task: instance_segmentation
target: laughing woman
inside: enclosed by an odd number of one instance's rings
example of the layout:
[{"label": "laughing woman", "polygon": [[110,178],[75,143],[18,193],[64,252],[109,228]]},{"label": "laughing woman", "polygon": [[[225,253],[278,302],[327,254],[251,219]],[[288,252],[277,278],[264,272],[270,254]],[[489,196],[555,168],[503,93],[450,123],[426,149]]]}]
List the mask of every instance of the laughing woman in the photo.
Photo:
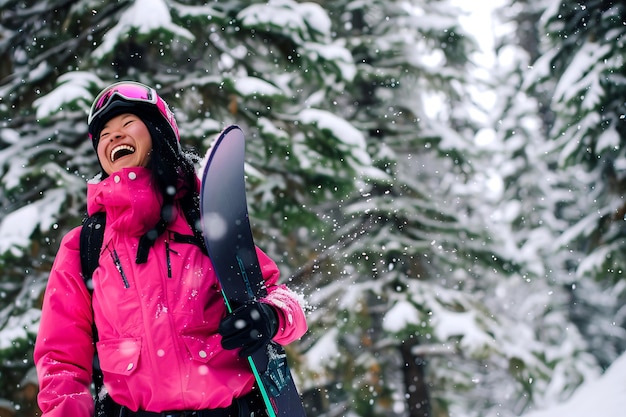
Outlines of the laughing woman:
[{"label": "laughing woman", "polygon": [[[199,184],[194,167],[194,158],[181,149],[179,133],[173,113],[153,88],[134,82],[121,82],[109,86],[96,97],[89,114],[88,129],[102,171],[98,181],[89,181],[87,195],[87,209],[90,216],[102,212],[107,216],[98,268],[94,271],[92,292],[86,288],[81,272],[80,227],[75,228],[64,237],[51,271],[42,309],[42,317],[34,354],[40,383],[39,404],[44,417],[90,417],[94,415],[94,401],[90,391],[93,355],[96,348],[103,374],[104,388],[97,395],[115,405],[106,417],[143,416],[261,416],[263,407],[254,393],[254,378],[245,357],[271,340],[284,345],[302,336],[306,330],[305,314],[294,293],[278,282],[278,269],[273,261],[257,249],[268,293],[264,299],[244,305],[227,314],[216,275],[203,243],[202,233],[199,229]],[[240,323],[252,331],[239,332]],[[95,325],[97,342],[92,331]]]}]

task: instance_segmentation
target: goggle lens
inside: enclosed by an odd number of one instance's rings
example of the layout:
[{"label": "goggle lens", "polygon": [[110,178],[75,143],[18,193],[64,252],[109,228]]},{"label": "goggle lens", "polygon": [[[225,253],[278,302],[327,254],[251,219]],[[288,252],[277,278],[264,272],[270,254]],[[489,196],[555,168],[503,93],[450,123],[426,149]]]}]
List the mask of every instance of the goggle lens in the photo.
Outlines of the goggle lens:
[{"label": "goggle lens", "polygon": [[91,108],[88,119],[88,124],[91,124],[94,118],[113,101],[115,97],[119,97],[128,101],[143,102],[152,104],[156,104],[157,100],[157,94],[153,89],[141,83],[129,82],[121,82],[110,86],[101,92],[94,101]]}]

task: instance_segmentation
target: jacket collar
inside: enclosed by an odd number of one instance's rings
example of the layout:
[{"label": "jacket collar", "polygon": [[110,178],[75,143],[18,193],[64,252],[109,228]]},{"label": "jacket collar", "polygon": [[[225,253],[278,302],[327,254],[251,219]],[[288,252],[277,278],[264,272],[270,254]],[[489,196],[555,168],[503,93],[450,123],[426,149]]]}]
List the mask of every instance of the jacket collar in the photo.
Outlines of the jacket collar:
[{"label": "jacket collar", "polygon": [[107,228],[126,234],[134,236],[139,236],[146,232],[159,221],[162,199],[153,184],[151,171],[143,167],[124,168],[99,182],[89,182],[87,190],[87,210],[89,215],[99,212],[105,212],[107,219]]}]

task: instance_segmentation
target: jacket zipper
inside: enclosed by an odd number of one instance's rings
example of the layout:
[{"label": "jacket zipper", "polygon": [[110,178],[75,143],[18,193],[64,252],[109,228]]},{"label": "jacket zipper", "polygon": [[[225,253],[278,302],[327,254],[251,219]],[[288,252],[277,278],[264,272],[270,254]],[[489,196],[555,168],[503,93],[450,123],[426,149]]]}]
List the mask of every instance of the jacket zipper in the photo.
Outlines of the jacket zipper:
[{"label": "jacket zipper", "polygon": [[169,242],[166,241],[165,244],[166,259],[167,265],[167,272],[168,278],[172,278],[172,268],[171,263],[170,252],[174,253],[174,254],[178,255],[178,252],[170,248]]},{"label": "jacket zipper", "polygon": [[129,282],[126,276],[124,271],[119,257],[115,249],[111,250],[107,245],[106,247],[109,252],[112,259],[117,269],[121,276],[124,287],[125,288],[130,288]]}]

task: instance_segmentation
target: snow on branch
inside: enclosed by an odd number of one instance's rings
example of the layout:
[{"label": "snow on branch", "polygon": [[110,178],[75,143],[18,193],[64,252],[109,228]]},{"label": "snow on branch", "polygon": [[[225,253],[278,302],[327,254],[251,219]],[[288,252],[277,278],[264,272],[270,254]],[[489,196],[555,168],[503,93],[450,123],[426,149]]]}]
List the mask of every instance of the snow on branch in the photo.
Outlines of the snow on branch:
[{"label": "snow on branch", "polygon": [[44,232],[49,230],[55,224],[62,205],[66,201],[67,191],[60,188],[47,191],[42,199],[21,208],[10,213],[4,218],[0,224],[0,255],[10,251],[13,256],[20,257],[23,253],[23,249],[30,245],[30,239],[32,235],[38,227]]},{"label": "snow on branch", "polygon": [[125,38],[131,31],[136,30],[140,34],[148,34],[153,31],[162,29],[173,34],[173,35],[183,37],[193,41],[195,38],[191,32],[173,23],[167,4],[162,0],[136,0],[120,17],[118,23],[104,35],[103,42],[99,47],[94,50],[93,56],[99,60],[112,51],[121,39]]}]

